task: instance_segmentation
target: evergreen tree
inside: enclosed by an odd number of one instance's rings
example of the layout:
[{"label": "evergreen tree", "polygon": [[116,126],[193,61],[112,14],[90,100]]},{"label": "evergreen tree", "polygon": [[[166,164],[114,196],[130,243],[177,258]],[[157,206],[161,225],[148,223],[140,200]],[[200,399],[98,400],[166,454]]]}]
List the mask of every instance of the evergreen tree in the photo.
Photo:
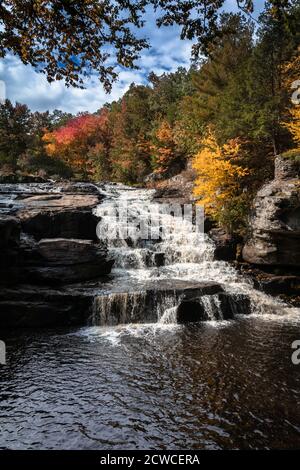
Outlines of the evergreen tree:
[{"label": "evergreen tree", "polygon": [[17,161],[20,156],[26,152],[31,140],[30,130],[31,124],[31,117],[30,112],[27,106],[19,103],[14,106],[9,100],[5,100],[3,104],[0,104],[0,165],[7,164],[12,170],[16,170]]}]

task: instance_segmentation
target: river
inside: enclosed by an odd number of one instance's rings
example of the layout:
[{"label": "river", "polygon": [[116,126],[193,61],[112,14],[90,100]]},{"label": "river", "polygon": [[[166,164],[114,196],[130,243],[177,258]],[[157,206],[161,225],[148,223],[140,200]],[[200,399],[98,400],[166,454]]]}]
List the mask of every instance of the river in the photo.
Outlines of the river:
[{"label": "river", "polygon": [[[300,446],[300,365],[294,365],[291,360],[293,341],[300,339],[300,312],[254,289],[250,281],[240,276],[230,264],[213,259],[214,246],[207,236],[193,231],[171,215],[165,222],[173,228],[164,240],[108,240],[109,252],[116,260],[112,278],[96,298],[90,324],[80,328],[6,331],[3,338],[7,345],[8,365],[1,369],[0,413],[1,418],[0,449],[176,449],[295,448]],[[163,282],[218,282],[228,294],[249,296],[251,307],[250,315],[236,313],[233,320],[223,320],[218,301],[214,296],[206,296],[202,301],[207,313],[208,321],[182,325],[176,323],[176,294],[162,296],[156,312],[157,322],[130,323],[130,319],[142,301],[144,286],[163,284]],[[130,189],[119,185],[102,188],[106,198],[96,212],[108,232],[112,231],[114,222],[106,211],[113,204],[122,201],[128,205],[131,217],[158,209],[151,191]],[[108,316],[119,307],[123,325]]]}]

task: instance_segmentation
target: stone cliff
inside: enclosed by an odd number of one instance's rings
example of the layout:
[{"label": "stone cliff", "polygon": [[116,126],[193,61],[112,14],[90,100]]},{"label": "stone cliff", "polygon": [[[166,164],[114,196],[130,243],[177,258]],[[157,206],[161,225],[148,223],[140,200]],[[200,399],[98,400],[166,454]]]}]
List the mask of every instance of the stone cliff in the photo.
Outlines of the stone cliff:
[{"label": "stone cliff", "polygon": [[259,265],[300,267],[300,182],[299,178],[300,170],[300,157],[290,157],[278,156],[275,161],[275,178],[270,182],[264,185],[257,194],[253,203],[253,210],[250,220],[250,235],[243,249],[243,256],[244,260],[252,264]]}]

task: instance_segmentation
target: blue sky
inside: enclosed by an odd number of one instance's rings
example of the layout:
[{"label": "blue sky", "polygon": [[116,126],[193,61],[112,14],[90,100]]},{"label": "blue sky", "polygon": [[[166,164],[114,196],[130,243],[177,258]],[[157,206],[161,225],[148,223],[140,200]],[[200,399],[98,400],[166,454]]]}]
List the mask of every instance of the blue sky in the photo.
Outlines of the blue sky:
[{"label": "blue sky", "polygon": [[[132,82],[139,84],[146,83],[146,78],[151,70],[158,74],[175,71],[180,66],[189,68],[191,53],[191,42],[179,40],[179,28],[173,27],[157,29],[153,15],[150,12],[147,16],[146,26],[143,32],[150,42],[151,48],[142,52],[141,57],[137,63],[139,70],[132,70],[124,69],[120,70],[118,81],[114,84],[111,94],[106,94],[97,78],[93,76],[85,82],[86,89],[67,88],[62,81],[49,84],[44,75],[38,73],[30,66],[26,66],[16,57],[10,55],[0,61],[0,79],[6,83],[6,95],[11,101],[25,103],[33,110],[41,111],[59,109],[74,113],[81,111],[88,111],[93,112],[100,108],[103,104],[120,98],[128,88]],[[227,0],[227,8],[231,10],[236,9],[236,0]],[[254,1],[258,9],[262,8],[263,0]]]}]

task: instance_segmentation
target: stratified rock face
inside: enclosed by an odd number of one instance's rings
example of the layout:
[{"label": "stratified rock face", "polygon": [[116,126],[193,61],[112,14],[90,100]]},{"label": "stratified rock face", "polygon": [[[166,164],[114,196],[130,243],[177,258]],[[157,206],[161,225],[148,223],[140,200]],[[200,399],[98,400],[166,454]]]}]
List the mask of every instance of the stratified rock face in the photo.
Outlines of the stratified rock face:
[{"label": "stratified rock face", "polygon": [[[80,325],[88,324],[99,325],[112,325],[134,323],[151,323],[159,321],[163,323],[186,323],[217,319],[231,319],[237,314],[250,314],[250,299],[242,294],[237,295],[226,293],[219,284],[209,282],[203,283],[198,283],[186,281],[165,280],[159,283],[139,285],[126,291],[128,286],[124,286],[124,290],[105,292],[105,285],[98,281],[55,287],[24,285],[10,288],[6,287],[0,290],[0,329],[6,327],[22,327]],[[167,314],[171,310],[171,315]]]},{"label": "stratified rock face", "polygon": [[96,240],[96,228],[98,220],[92,212],[99,202],[98,196],[87,194],[53,194],[30,196],[24,198],[18,201],[16,216],[18,217],[21,223],[23,231],[33,236],[37,240],[44,238],[54,238],[59,237],[68,238],[91,239]]},{"label": "stratified rock face", "polygon": [[57,238],[59,239],[43,239],[38,243],[29,245],[27,244],[21,244],[17,259],[14,265],[6,267],[3,273],[0,269],[1,278],[10,278],[19,283],[46,284],[52,285],[55,284],[61,285],[76,282],[89,280],[109,274],[113,265],[113,261],[107,259],[107,252],[106,247],[89,240],[67,239]]},{"label": "stratified rock face", "polygon": [[295,266],[300,267],[300,192],[299,167],[296,160],[288,159],[277,157],[275,163],[275,179],[261,188],[254,201],[253,213],[250,221],[251,235],[243,249],[243,257],[245,261],[259,265]]},{"label": "stratified rock face", "polygon": [[173,203],[186,204],[190,203],[194,201],[192,194],[193,192],[194,182],[196,174],[191,165],[188,165],[186,169],[182,171],[178,169],[181,172],[173,176],[168,178],[161,181],[157,178],[151,178],[151,174],[145,182],[149,187],[157,189],[154,198],[155,201],[165,203]]},{"label": "stratified rock face", "polygon": [[41,184],[6,184],[0,185],[0,245],[2,249],[0,253],[0,284],[13,285],[24,282],[39,285],[68,284],[74,282],[84,281],[107,275],[111,270],[113,261],[107,259],[107,248],[97,240],[96,229],[98,218],[92,213],[103,197],[93,184],[66,183],[58,185],[49,183]]},{"label": "stratified rock face", "polygon": [[0,293],[0,328],[25,327],[52,327],[72,325],[81,325],[87,322],[90,314],[93,301],[93,296],[63,289],[54,289],[47,287],[37,286],[19,286],[13,289],[1,288]]}]

